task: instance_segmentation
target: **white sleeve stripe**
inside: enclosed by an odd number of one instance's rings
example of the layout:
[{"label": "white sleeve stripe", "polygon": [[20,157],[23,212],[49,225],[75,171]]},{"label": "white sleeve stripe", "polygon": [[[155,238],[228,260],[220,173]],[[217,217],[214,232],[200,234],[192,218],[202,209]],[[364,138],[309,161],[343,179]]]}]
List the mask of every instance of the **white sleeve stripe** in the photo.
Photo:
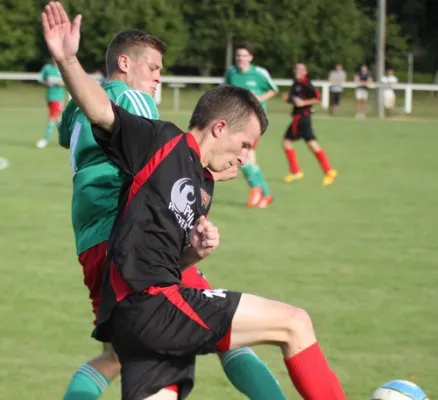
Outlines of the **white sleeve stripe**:
[{"label": "white sleeve stripe", "polygon": [[147,117],[146,111],[134,96],[133,97],[132,91],[127,91],[123,93],[129,98],[129,99],[135,110],[136,114],[140,116]]},{"label": "white sleeve stripe", "polygon": [[272,90],[278,91],[278,87],[277,86],[272,79],[269,73],[266,69],[259,67],[257,67],[257,71],[263,75],[266,80],[267,80],[269,85],[274,89]]},{"label": "white sleeve stripe", "polygon": [[145,108],[147,114],[146,117],[150,119],[152,118],[152,113],[150,108],[142,94],[143,93],[141,93],[137,91],[133,91],[132,94],[136,96],[134,97],[137,97],[140,103],[142,103]]}]

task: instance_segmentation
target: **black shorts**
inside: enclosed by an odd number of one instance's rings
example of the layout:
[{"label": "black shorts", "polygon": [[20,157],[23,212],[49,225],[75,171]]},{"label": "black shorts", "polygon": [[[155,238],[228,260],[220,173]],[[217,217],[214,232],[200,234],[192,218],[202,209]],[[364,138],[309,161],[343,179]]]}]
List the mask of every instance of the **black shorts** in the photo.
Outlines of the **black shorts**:
[{"label": "black shorts", "polygon": [[341,100],[341,92],[330,92],[330,104],[336,106],[340,104]]},{"label": "black shorts", "polygon": [[286,130],[284,135],[284,139],[292,140],[293,141],[303,139],[307,142],[312,140],[316,140],[316,136],[315,136],[312,128],[310,116],[301,115],[299,114],[294,115],[291,123]]},{"label": "black shorts", "polygon": [[168,386],[177,384],[179,388],[179,399],[186,398],[194,386],[194,368],[196,355],[229,350],[231,323],[240,300],[241,293],[222,290],[199,290],[176,285],[167,287],[153,287],[148,289],[148,293],[141,293],[130,295],[116,306],[111,321],[111,342],[121,362],[122,390],[122,400],[142,400]]}]

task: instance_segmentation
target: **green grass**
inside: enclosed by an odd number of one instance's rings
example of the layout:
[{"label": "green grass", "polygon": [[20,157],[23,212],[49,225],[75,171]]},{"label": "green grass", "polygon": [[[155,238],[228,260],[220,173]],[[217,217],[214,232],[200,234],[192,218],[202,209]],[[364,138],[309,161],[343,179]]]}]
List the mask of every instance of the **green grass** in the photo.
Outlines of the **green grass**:
[{"label": "green grass", "polygon": [[[322,188],[322,173],[313,157],[300,142],[296,147],[305,175],[305,180],[288,185],[281,182],[288,169],[279,144],[289,116],[274,104],[270,129],[258,148],[258,158],[276,198],[267,210],[246,209],[247,188],[241,177],[234,182],[218,184],[211,217],[221,229],[222,246],[202,267],[213,286],[246,291],[303,306],[311,313],[319,339],[351,400],[367,399],[378,385],[394,378],[410,379],[422,386],[431,398],[438,397],[438,320],[437,307],[436,228],[438,224],[436,164],[438,147],[434,122],[414,122],[316,118],[315,129],[335,168],[339,169],[339,177],[332,187]],[[0,156],[9,159],[10,167],[0,172],[0,241],[1,245],[0,316],[0,399],[59,399],[74,370],[99,350],[99,345],[90,338],[92,316],[79,265],[76,260],[70,217],[71,176],[68,152],[58,147],[54,139],[49,149],[36,150],[34,144],[44,131],[46,112],[40,89],[25,90],[19,88],[0,90]],[[227,381],[215,356],[199,358],[196,387],[191,399],[242,399]],[[290,399],[298,398],[290,384],[279,352],[276,348],[260,347],[256,351],[268,363]],[[170,112],[171,95],[166,92],[161,116],[184,126],[190,114]],[[115,383],[102,399],[119,399],[119,385]],[[183,108],[188,109],[195,99],[194,93],[185,99]]]}]

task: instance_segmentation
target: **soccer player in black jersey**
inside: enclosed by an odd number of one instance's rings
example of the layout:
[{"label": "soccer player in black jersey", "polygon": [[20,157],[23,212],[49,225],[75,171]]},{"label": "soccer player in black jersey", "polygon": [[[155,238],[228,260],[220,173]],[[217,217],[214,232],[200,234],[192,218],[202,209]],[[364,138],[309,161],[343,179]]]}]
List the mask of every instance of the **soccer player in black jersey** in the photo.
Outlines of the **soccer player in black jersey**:
[{"label": "soccer player in black jersey", "polygon": [[324,173],[323,184],[324,186],[332,184],[338,173],[332,168],[325,152],[321,147],[317,140],[312,127],[311,115],[312,111],[312,107],[320,102],[320,93],[313,85],[309,78],[307,67],[304,63],[297,63],[295,67],[295,74],[294,83],[287,93],[282,94],[283,101],[293,104],[292,119],[290,124],[286,129],[283,140],[283,146],[289,166],[290,172],[285,178],[285,182],[289,183],[303,178],[303,173],[299,167],[297,155],[293,145],[295,141],[302,139],[306,142],[307,146],[317,159]]},{"label": "soccer player in black jersey", "polygon": [[95,138],[107,155],[129,178],[121,192],[119,212],[109,241],[107,262],[96,330],[92,333],[98,340],[111,341],[119,357],[122,367],[122,400],[142,400],[147,398],[172,400],[186,398],[193,386],[195,356],[260,343],[280,346],[292,382],[304,399],[319,400],[342,400],[346,398],[338,379],[330,368],[316,339],[310,316],[301,308],[251,295],[223,290],[202,290],[182,287],[180,270],[208,256],[219,244],[218,229],[205,217],[210,201],[204,179],[204,167],[219,173],[244,162],[253,143],[267,129],[267,120],[259,102],[250,91],[232,86],[222,86],[206,92],[197,103],[189,124],[189,132],[183,132],[171,123],[151,120],[133,115],[111,103],[102,88],[87,75],[76,58],[79,42],[80,15],[71,24],[61,4],[50,2],[42,16],[45,40],[51,53],[59,65],[65,83],[73,98],[92,124]]}]

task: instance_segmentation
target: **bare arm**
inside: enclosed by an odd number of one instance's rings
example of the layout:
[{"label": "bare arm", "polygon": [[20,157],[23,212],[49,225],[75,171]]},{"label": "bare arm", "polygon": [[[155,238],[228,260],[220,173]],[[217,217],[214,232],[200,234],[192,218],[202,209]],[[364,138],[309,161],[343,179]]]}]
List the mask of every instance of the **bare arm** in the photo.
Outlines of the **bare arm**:
[{"label": "bare arm", "polygon": [[44,33],[44,37],[49,50],[60,69],[65,85],[75,102],[84,113],[91,123],[109,131],[113,126],[115,119],[111,104],[103,89],[90,77],[85,73],[76,56],[79,47],[80,35],[81,15],[77,15],[71,23],[69,18],[62,5],[58,2],[51,2],[45,6],[45,10],[42,14],[42,22]]},{"label": "bare arm", "polygon": [[277,94],[277,91],[273,90],[268,90],[268,91],[261,95],[257,96],[258,100],[261,102],[267,101]]},{"label": "bare arm", "polygon": [[76,56],[72,56],[58,63],[65,85],[73,99],[86,116],[91,123],[99,126],[108,131],[112,130],[115,118],[110,101],[103,88],[94,81],[83,69]]},{"label": "bare arm", "polygon": [[180,261],[180,267],[182,271],[200,262],[203,258],[199,256],[198,252],[194,248],[190,247],[182,254]]},{"label": "bare arm", "polygon": [[301,100],[301,104],[300,107],[304,106],[308,106],[315,105],[320,103],[320,99],[318,98],[313,98],[311,99]]}]

